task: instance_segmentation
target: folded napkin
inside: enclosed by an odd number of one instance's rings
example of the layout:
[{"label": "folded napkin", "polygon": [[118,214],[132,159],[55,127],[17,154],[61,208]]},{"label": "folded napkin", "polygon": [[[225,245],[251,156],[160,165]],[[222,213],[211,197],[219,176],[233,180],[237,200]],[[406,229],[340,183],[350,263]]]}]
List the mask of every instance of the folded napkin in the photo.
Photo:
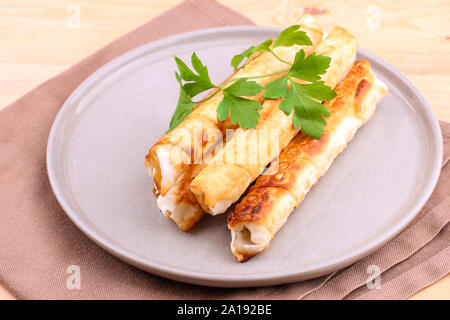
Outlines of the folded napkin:
[{"label": "folded napkin", "polygon": [[[228,25],[238,25],[253,24],[250,20],[211,0],[188,0],[114,42],[52,79],[33,90],[0,113],[0,283],[8,288],[17,298],[32,299],[223,299],[349,299],[406,298],[426,286],[438,280],[450,271],[450,232],[448,225],[450,214],[450,167],[447,163],[450,157],[450,124],[441,122],[441,126],[444,137],[444,163],[438,184],[430,199],[415,220],[393,240],[371,255],[338,272],[311,280],[293,284],[270,287],[243,289],[222,289],[183,284],[146,273],[120,261],[89,240],[67,217],[56,201],[47,178],[45,159],[47,138],[53,121],[60,107],[73,90],[89,75],[116,56],[145,43],[177,33],[197,29]],[[371,265],[379,266],[381,273],[381,288],[369,290],[366,284],[369,275],[366,269]],[[70,265],[79,266],[81,271],[81,288],[69,290],[66,283]]]}]

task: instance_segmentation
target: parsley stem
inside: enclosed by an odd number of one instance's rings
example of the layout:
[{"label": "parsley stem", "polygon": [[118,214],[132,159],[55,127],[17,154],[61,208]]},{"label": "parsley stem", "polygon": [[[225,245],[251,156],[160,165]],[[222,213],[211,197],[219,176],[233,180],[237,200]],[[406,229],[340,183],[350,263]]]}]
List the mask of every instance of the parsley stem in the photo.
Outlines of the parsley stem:
[{"label": "parsley stem", "polygon": [[222,85],[218,86],[213,86],[218,89],[217,90],[207,97],[197,102],[193,101],[196,104],[202,103],[211,99],[212,98],[221,91],[223,90],[225,85],[231,82],[234,82],[240,79],[244,78],[252,80],[253,79],[258,79],[267,77],[287,72],[289,71],[289,69],[285,69],[280,71],[265,74],[252,76],[246,77],[239,77],[230,79],[224,82]]},{"label": "parsley stem", "polygon": [[286,64],[291,65],[293,64],[279,57],[273,50],[269,48],[270,49],[268,49],[270,53],[272,53],[273,56],[278,60]]},{"label": "parsley stem", "polygon": [[218,86],[216,86],[214,87],[218,89],[212,93],[212,94],[205,98],[197,102],[192,101],[196,104],[202,103],[209,100],[222,90],[222,88]]},{"label": "parsley stem", "polygon": [[290,69],[286,69],[279,71],[265,74],[245,77],[239,77],[230,79],[224,82],[220,87],[222,88],[227,84],[231,82],[234,82],[240,79],[245,78],[250,80],[254,79],[258,79],[267,77],[279,74],[288,72],[289,70]]},{"label": "parsley stem", "polygon": [[[218,93],[223,90],[225,85],[229,83],[238,81],[240,79],[245,78],[251,80],[255,79],[259,79],[272,76],[275,75],[288,72],[289,70],[290,69],[285,69],[283,70],[265,74],[246,77],[242,77],[232,78],[226,81],[221,85],[218,86],[214,85],[214,86],[217,90],[207,97],[197,102],[192,101],[196,104],[202,103],[209,100],[213,97]],[[280,60],[281,61],[290,64],[290,63]]]}]

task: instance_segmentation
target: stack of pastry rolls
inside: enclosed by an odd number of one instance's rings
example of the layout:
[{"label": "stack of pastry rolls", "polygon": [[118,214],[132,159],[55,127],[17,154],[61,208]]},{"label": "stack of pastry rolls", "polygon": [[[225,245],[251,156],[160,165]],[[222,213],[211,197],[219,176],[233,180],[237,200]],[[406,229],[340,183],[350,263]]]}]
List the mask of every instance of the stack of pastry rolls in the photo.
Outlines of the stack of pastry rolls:
[{"label": "stack of pastry rolls", "polygon": [[[311,16],[305,15],[297,22],[313,41],[311,46],[279,48],[277,54],[292,63],[297,52],[302,48],[307,55],[315,52],[331,58],[330,66],[321,78],[328,86],[335,89],[337,96],[332,100],[324,103],[330,112],[324,132],[320,139],[312,139],[293,127],[293,113],[286,115],[279,107],[282,99],[264,100],[262,93],[250,98],[263,102],[258,123],[254,129],[237,128],[228,120],[218,122],[216,110],[222,98],[220,94],[195,108],[193,112],[176,128],[161,138],[150,150],[146,158],[147,169],[154,178],[158,205],[162,212],[183,230],[188,232],[206,213],[213,215],[227,212],[233,204],[237,204],[228,216],[228,227],[231,231],[231,250],[239,261],[245,261],[267,248],[278,230],[283,226],[291,212],[298,206],[309,190],[327,170],[335,158],[352,138],[359,127],[373,115],[377,103],[388,89],[372,72],[368,60],[355,61],[357,46],[356,38],[342,27],[335,27],[322,41],[322,31]],[[236,76],[248,76],[282,70],[287,66],[264,51],[252,58],[245,69],[236,71]],[[201,144],[200,151],[196,153],[190,148],[199,137],[209,138]],[[276,78],[272,77],[255,80],[262,86]],[[225,139],[226,129],[235,129],[231,139]],[[194,133],[194,127],[200,121],[203,130]],[[247,161],[256,152],[256,161]],[[272,147],[274,139],[278,143],[276,148]],[[260,131],[266,134],[263,140],[260,136]],[[267,133],[276,130],[277,135]]]}]

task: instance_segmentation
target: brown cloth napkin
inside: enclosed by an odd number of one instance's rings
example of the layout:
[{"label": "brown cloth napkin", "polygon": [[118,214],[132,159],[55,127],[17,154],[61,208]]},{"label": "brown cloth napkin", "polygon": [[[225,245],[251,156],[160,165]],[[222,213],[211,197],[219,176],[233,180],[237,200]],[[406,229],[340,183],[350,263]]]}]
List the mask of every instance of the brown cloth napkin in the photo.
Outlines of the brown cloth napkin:
[{"label": "brown cloth napkin", "polygon": [[[211,0],[188,0],[102,49],[59,75],[36,88],[0,113],[0,282],[19,298],[32,299],[226,299],[346,299],[405,298],[441,278],[450,271],[450,230],[448,226],[450,215],[450,165],[446,164],[450,157],[450,124],[441,122],[445,149],[443,169],[436,189],[428,202],[411,225],[385,246],[369,256],[343,270],[320,278],[293,284],[261,288],[239,289],[221,289],[189,285],[165,279],[143,272],[120,261],[93,243],[74,226],[57,203],[50,187],[46,172],[45,157],[47,139],[51,125],[60,107],[72,91],[90,74],[113,58],[129,50],[153,40],[184,31],[226,25],[253,24],[250,20]],[[81,289],[68,290],[66,283],[68,277],[67,268],[72,265],[80,266],[81,273]],[[381,289],[368,289],[366,283],[369,276],[366,268],[371,265],[377,265],[381,271]]]}]

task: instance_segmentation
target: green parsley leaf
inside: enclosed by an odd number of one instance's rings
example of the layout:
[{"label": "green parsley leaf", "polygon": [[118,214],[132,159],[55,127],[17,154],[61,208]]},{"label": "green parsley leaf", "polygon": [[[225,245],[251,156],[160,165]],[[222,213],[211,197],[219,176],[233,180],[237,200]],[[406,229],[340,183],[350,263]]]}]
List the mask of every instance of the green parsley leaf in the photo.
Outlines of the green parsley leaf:
[{"label": "green parsley leaf", "polygon": [[284,98],[286,97],[288,93],[288,89],[287,82],[288,78],[287,76],[283,76],[267,84],[264,88],[264,98],[267,99],[271,99]]},{"label": "green parsley leaf", "polygon": [[294,107],[294,105],[298,99],[297,97],[297,100],[295,96],[296,92],[294,90],[290,89],[287,94],[286,98],[282,100],[279,106],[280,109],[284,111],[287,115],[290,115]]},{"label": "green parsley leaf", "polygon": [[[180,87],[180,93],[176,109],[170,121],[169,131],[178,126],[192,111],[196,103],[192,101],[192,97],[193,97],[207,90],[215,87],[212,83],[210,79],[207,67],[205,67],[194,51],[191,57],[191,63],[195,72],[190,69],[182,60],[175,56],[175,61],[179,70],[179,73],[175,72],[175,75]],[[188,82],[183,85],[183,80]]]},{"label": "green parsley leaf", "polygon": [[223,121],[227,119],[229,115],[233,124],[237,123],[242,127],[251,129],[255,127],[258,121],[259,115],[258,110],[262,109],[260,102],[240,97],[243,96],[253,96],[262,91],[263,87],[255,82],[254,81],[250,81],[246,78],[241,78],[222,91],[224,96],[217,109],[217,112],[219,121]]},{"label": "green parsley leaf", "polygon": [[203,65],[199,58],[198,57],[195,52],[194,52],[191,57],[191,63],[194,69],[198,73],[200,77],[208,83],[211,83],[210,77],[209,76],[207,67]]},{"label": "green parsley leaf", "polygon": [[294,77],[300,79],[308,81],[315,81],[320,80],[320,74],[325,74],[331,62],[331,58],[326,56],[321,55],[317,55],[313,53],[309,55],[305,58],[305,53],[303,49],[302,49],[296,54],[294,62],[289,71],[289,75]]},{"label": "green parsley leaf", "polygon": [[[241,53],[233,57],[231,62],[231,66],[236,70],[244,59],[247,58],[249,59],[255,52],[262,51],[269,51],[270,49],[270,45],[271,45],[273,41],[272,39],[268,39],[257,46],[252,46],[245,50]],[[249,61],[248,59],[246,63]]]},{"label": "green parsley leaf", "polygon": [[337,96],[336,95],[335,91],[334,91],[322,81],[319,81],[308,84],[301,84],[299,85],[302,91],[307,95],[311,97],[320,101],[327,101],[332,99]]},{"label": "green parsley leaf", "polygon": [[262,109],[261,104],[257,101],[235,96],[224,92],[224,97],[217,109],[217,112],[219,121],[223,121],[227,119],[229,114],[232,122],[234,124],[238,123],[241,127],[252,129],[256,126],[259,116],[258,110]]},{"label": "green parsley leaf", "polygon": [[180,93],[176,109],[171,119],[169,129],[168,131],[170,131],[178,126],[192,111],[195,104],[190,97],[186,92],[182,84],[181,80],[181,76],[175,71],[175,75],[180,86]]},{"label": "green parsley leaf", "polygon": [[297,30],[301,27],[298,25],[294,25],[287,28],[281,32],[274,43],[273,48],[280,47],[287,47],[295,45],[312,45],[311,40],[305,32],[301,30]]},{"label": "green parsley leaf", "polygon": [[[298,129],[300,125],[302,132],[315,139],[319,139],[323,132],[326,123],[323,117],[329,116],[329,111],[325,106],[312,98],[305,92],[305,85],[299,84],[290,79],[291,86],[286,97],[280,104],[279,108],[289,115],[294,110],[293,124],[296,129]],[[306,91],[311,90],[310,86]]]},{"label": "green parsley leaf", "polygon": [[[314,108],[310,105],[306,104],[297,106],[294,110],[294,118],[293,123],[295,128],[297,128],[301,125],[302,132],[315,139],[320,139],[324,131],[324,126],[326,125],[326,121],[324,120],[323,115],[326,111],[328,112],[327,108],[323,105],[314,100],[310,99],[311,104],[318,103]],[[319,110],[323,112],[323,113],[316,112]]]},{"label": "green parsley leaf", "polygon": [[180,73],[180,78],[186,81],[196,81],[198,77],[198,76],[195,75],[190,69],[182,60],[175,56],[174,58]]},{"label": "green parsley leaf", "polygon": [[185,91],[190,97],[194,97],[199,94],[211,88],[211,86],[200,83],[194,82],[190,82],[183,85]]},{"label": "green parsley leaf", "polygon": [[231,61],[231,65],[234,69],[235,70],[239,68],[239,66],[241,63],[245,58],[249,58],[254,52],[255,46],[252,46],[245,50],[241,53],[234,56]]},{"label": "green parsley leaf", "polygon": [[196,83],[199,84],[193,92],[201,93],[197,91],[201,88],[205,89],[202,91],[215,87],[211,82],[207,69],[202,63],[198,57],[194,52],[191,57],[191,62],[195,71],[197,72],[197,74],[192,71],[182,60],[175,56],[175,61],[178,67],[180,74],[180,78],[185,81]]},{"label": "green parsley leaf", "polygon": [[273,41],[272,39],[268,39],[257,46],[256,47],[254,51],[256,52],[259,51],[269,51],[271,45]]},{"label": "green parsley leaf", "polygon": [[228,87],[224,89],[224,92],[235,96],[253,96],[262,91],[263,87],[254,81],[250,81],[246,78],[241,78]]}]

